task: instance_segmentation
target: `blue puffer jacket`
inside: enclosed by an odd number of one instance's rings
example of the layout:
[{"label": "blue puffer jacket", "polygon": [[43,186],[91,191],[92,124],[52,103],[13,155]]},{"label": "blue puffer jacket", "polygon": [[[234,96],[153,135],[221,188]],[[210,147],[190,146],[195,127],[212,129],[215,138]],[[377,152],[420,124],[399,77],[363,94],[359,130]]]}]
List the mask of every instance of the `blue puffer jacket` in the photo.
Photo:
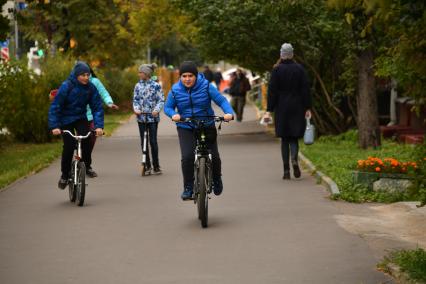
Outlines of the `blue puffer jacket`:
[{"label": "blue puffer jacket", "polygon": [[[215,114],[211,106],[212,99],[226,114],[234,114],[233,109],[225,97],[219,93],[219,91],[204,78],[204,75],[199,73],[196,81],[193,87],[189,88],[186,88],[181,81],[178,82],[173,85],[168,95],[164,110],[165,114],[170,117],[176,114],[180,114],[182,118],[197,116],[211,116]],[[177,126],[183,128],[191,129],[192,127],[186,123],[177,123]],[[215,124],[212,120],[211,125]]]},{"label": "blue puffer jacket", "polygon": [[77,79],[74,73],[74,68],[68,79],[62,83],[49,109],[48,119],[49,129],[60,128],[81,119],[87,119],[86,114],[88,104],[92,111],[94,120],[95,128],[104,128],[104,112],[102,106],[102,100],[95,86],[90,82],[86,85],[81,84]]}]

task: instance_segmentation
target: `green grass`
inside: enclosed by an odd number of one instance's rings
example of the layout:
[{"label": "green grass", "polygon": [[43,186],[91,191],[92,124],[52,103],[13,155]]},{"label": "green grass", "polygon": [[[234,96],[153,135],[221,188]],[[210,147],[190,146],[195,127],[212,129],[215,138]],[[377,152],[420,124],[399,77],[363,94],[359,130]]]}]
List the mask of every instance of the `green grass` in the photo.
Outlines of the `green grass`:
[{"label": "green grass", "polygon": [[132,113],[119,113],[117,114],[107,114],[105,115],[104,124],[104,131],[106,136],[110,136],[117,127],[123,122],[127,121],[129,118],[131,114]]},{"label": "green grass", "polygon": [[378,264],[378,268],[386,272],[390,272],[388,266],[389,263],[393,263],[399,266],[403,272],[407,273],[411,280],[419,281],[421,283],[426,283],[426,251],[421,248],[414,250],[407,250],[395,251],[386,256],[382,262]]},{"label": "green grass", "polygon": [[[0,189],[6,186],[20,178],[39,171],[49,165],[50,163],[61,155],[62,144],[61,140],[56,142],[43,144],[19,143],[9,143],[0,148]],[[131,114],[109,114],[105,116],[105,131],[107,136],[111,135],[114,129],[120,125],[120,122],[127,120]]]},{"label": "green grass", "polygon": [[337,136],[325,136],[321,137],[312,145],[307,146],[301,143],[301,151],[316,167],[320,171],[324,173],[334,180],[338,186],[341,192],[339,198],[352,202],[365,202],[369,201],[388,202],[393,202],[403,200],[414,200],[417,198],[406,194],[398,194],[378,193],[368,189],[360,185],[353,184],[351,175],[352,171],[356,169],[357,161],[361,159],[365,159],[369,156],[373,156],[382,158],[391,157],[395,158],[401,161],[412,161],[417,160],[420,146],[416,146],[405,144],[400,144],[387,140],[383,140],[382,146],[378,149],[374,149],[364,150],[359,148],[357,144],[357,132],[352,130]]}]

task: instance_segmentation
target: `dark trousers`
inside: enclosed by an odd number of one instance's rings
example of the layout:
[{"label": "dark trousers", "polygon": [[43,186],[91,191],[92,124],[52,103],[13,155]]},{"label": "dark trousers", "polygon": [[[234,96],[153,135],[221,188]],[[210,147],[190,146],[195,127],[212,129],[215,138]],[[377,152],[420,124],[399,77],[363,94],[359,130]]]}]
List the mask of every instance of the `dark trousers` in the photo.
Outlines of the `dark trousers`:
[{"label": "dark trousers", "polygon": [[237,117],[237,121],[242,121],[243,117],[243,113],[244,107],[246,103],[246,97],[244,96],[233,96],[231,99],[231,105]]},{"label": "dark trousers", "polygon": [[[195,145],[196,139],[194,135],[194,130],[191,129],[177,128],[181,152],[181,163],[182,171],[183,175],[184,187],[191,186],[192,188],[194,181],[194,175]],[[213,179],[217,179],[221,177],[221,160],[219,155],[217,142],[216,135],[217,137],[216,127],[206,129],[206,137],[213,137],[208,145],[210,151],[212,155],[212,167]]]},{"label": "dark trousers", "polygon": [[282,137],[281,144],[281,151],[284,168],[284,170],[289,170],[290,166],[289,162],[290,156],[293,163],[298,161],[298,152],[299,150],[298,139],[293,137]]},{"label": "dark trousers", "polygon": [[[61,166],[62,178],[67,179],[69,176],[74,151],[76,148],[77,144],[76,140],[67,134],[63,134],[63,148],[62,153]],[[74,122],[61,128],[63,130],[68,130],[72,132],[76,129],[77,135],[85,135],[89,132],[88,121],[84,119]],[[82,152],[83,160],[87,168],[90,168],[91,164],[90,149],[90,143],[89,138],[82,140]]]},{"label": "dark trousers", "polygon": [[[92,135],[88,138],[90,143],[89,144],[90,148],[89,149],[89,159],[92,163],[92,158],[91,158],[94,146],[95,146],[97,136],[96,135]],[[88,125],[89,129],[94,131],[95,130],[94,121],[92,120],[90,121],[88,121]],[[85,168],[90,169],[92,168],[88,166]]]},{"label": "dark trousers", "polygon": [[153,167],[158,169],[159,165],[159,159],[158,154],[159,150],[158,146],[157,137],[158,122],[146,123],[138,122],[140,136],[141,138],[141,148],[143,152],[144,137],[144,133],[145,129],[147,129],[149,142],[150,147],[149,148],[147,143],[146,160],[146,166],[151,169],[151,162],[150,158],[149,149],[151,149],[152,158],[153,162]]}]

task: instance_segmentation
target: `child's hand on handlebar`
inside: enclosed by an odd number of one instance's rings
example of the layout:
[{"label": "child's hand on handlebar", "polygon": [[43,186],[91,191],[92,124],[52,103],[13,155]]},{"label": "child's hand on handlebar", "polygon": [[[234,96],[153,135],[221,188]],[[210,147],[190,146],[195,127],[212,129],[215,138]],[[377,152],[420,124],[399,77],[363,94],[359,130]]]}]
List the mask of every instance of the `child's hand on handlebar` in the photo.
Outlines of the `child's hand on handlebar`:
[{"label": "child's hand on handlebar", "polygon": [[224,118],[225,121],[229,121],[233,120],[233,114],[226,114],[225,113]]},{"label": "child's hand on handlebar", "polygon": [[157,117],[159,114],[159,112],[155,111],[153,111],[152,114],[153,117]]},{"label": "child's hand on handlebar", "polygon": [[96,130],[95,128],[96,136],[102,136],[103,134],[104,133],[102,128],[97,128]]},{"label": "child's hand on handlebar", "polygon": [[172,116],[172,121],[177,122],[179,122],[181,120],[181,116],[178,114],[176,114]]},{"label": "child's hand on handlebar", "polygon": [[52,130],[52,134],[56,136],[61,134],[61,129],[57,128],[56,128]]},{"label": "child's hand on handlebar", "polygon": [[138,110],[134,110],[134,114],[139,115],[142,113],[142,112]]}]

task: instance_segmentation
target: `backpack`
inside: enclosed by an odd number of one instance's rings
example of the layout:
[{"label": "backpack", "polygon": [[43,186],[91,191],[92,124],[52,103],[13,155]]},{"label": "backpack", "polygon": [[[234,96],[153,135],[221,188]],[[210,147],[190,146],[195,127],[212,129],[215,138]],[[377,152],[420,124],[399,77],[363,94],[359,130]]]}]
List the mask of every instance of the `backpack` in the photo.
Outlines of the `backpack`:
[{"label": "backpack", "polygon": [[[59,87],[58,89],[54,89],[49,92],[49,101],[52,102],[57,94],[59,90]],[[68,94],[71,91],[74,86],[72,82],[72,81],[67,79],[68,85],[69,86],[67,92]]]}]

